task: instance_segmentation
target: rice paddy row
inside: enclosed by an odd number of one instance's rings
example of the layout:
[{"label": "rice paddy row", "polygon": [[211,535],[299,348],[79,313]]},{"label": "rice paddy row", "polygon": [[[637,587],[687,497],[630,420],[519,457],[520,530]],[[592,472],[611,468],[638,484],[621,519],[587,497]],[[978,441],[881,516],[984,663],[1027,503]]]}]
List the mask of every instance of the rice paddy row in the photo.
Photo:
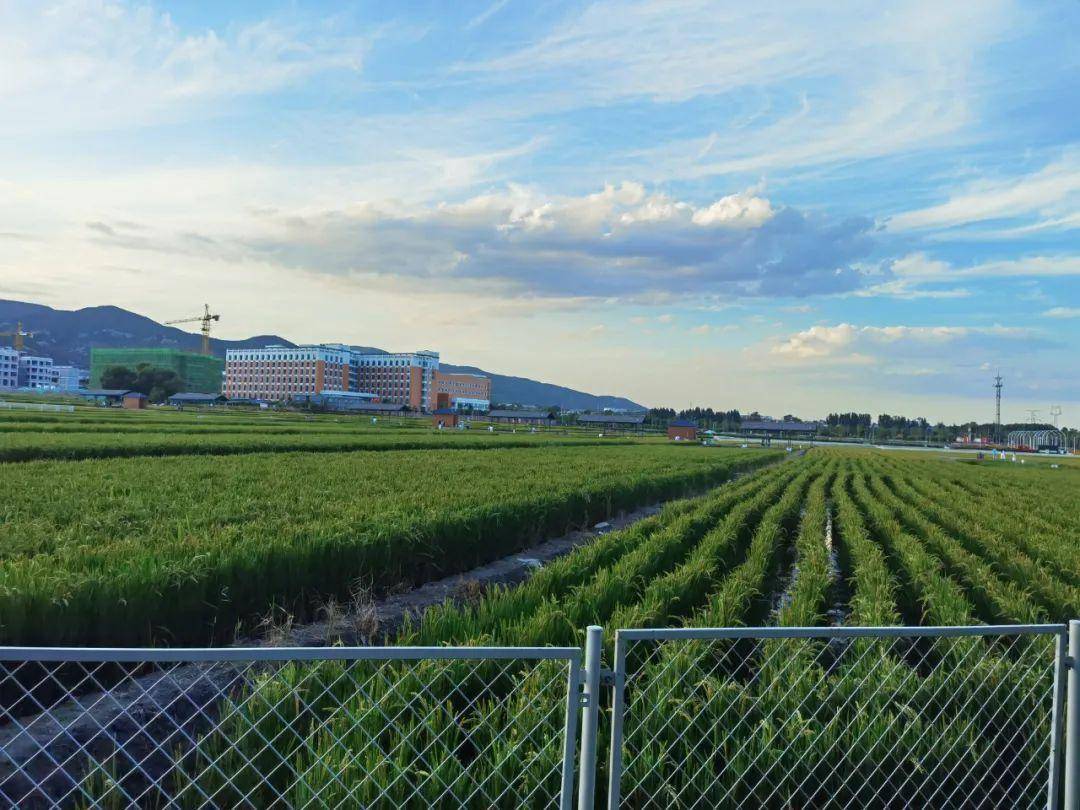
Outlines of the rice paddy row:
[{"label": "rice paddy row", "polygon": [[541,539],[596,522],[626,510],[718,484],[737,472],[776,460],[780,453],[656,445],[564,446],[549,443],[539,448],[440,449],[428,444],[425,449],[378,452],[268,453],[1,464],[8,494],[0,504],[0,643],[43,645],[201,644],[227,640],[277,606],[303,621],[327,598],[345,599],[358,584],[375,590],[412,584],[477,566]]}]

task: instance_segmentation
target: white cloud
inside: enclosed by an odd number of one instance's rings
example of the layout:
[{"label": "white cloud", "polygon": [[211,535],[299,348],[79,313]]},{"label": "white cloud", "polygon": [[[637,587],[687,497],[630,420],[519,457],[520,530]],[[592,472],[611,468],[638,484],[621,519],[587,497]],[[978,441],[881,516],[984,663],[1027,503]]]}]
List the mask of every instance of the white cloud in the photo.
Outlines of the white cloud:
[{"label": "white cloud", "polygon": [[500,12],[507,4],[510,0],[497,0],[470,20],[465,26],[466,30],[471,30],[483,25],[489,19]]},{"label": "white cloud", "polygon": [[1080,307],[1054,307],[1043,312],[1042,315],[1049,318],[1063,319],[1080,318]]},{"label": "white cloud", "polygon": [[1080,275],[1080,256],[1067,255],[1051,256],[1031,256],[1022,258],[994,260],[963,266],[955,266],[945,261],[933,258],[922,252],[916,252],[888,261],[874,271],[864,270],[870,280],[881,279],[851,292],[858,297],[890,297],[909,300],[962,298],[971,296],[971,291],[963,287],[942,286],[961,281],[998,278],[1024,279],[1045,277],[1050,278]]},{"label": "white cloud", "polygon": [[1037,230],[1075,227],[1078,223],[1076,209],[1080,202],[1080,150],[1073,150],[1036,172],[1024,176],[975,181],[958,190],[944,203],[895,215],[888,220],[888,228],[893,231],[954,228],[983,222],[1021,217],[1035,217],[1039,220],[1033,225],[1009,230],[1012,235]]},{"label": "white cloud", "polygon": [[775,358],[796,363],[830,361],[846,363],[865,364],[876,362],[875,357],[899,356],[906,352],[940,351],[943,347],[972,339],[987,338],[1013,340],[1031,338],[1031,331],[1022,328],[1001,326],[983,327],[959,326],[858,326],[847,322],[836,325],[816,325],[773,342],[768,351]]},{"label": "white cloud", "polygon": [[773,217],[774,213],[769,200],[743,193],[724,197],[707,207],[694,212],[692,220],[695,224],[706,226],[741,227],[758,227]]},{"label": "white cloud", "polygon": [[[871,223],[866,220],[833,221],[787,208],[774,211],[768,200],[744,191],[699,206],[650,191],[637,182],[625,182],[582,196],[552,195],[514,184],[455,202],[421,205],[384,200],[358,202],[346,208],[275,210],[232,214],[220,222],[209,216],[206,202],[176,207],[152,219],[140,219],[141,199],[134,198],[105,216],[87,211],[82,217],[83,238],[119,250],[264,261],[302,271],[356,277],[417,279],[445,288],[467,288],[504,296],[616,298],[659,306],[665,300],[708,300],[713,296],[801,296],[850,290],[865,283],[853,264],[872,248]],[[695,223],[695,216],[704,211],[707,224]]]}]

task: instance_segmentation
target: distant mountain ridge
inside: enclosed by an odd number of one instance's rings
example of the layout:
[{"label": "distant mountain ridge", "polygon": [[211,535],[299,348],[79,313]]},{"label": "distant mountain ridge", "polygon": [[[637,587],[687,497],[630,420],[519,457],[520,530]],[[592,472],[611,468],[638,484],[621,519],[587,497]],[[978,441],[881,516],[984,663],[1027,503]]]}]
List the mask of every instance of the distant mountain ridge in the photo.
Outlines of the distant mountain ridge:
[{"label": "distant mountain ridge", "polygon": [[[91,347],[137,347],[170,348],[192,351],[201,350],[201,335],[158,323],[149,318],[115,306],[97,306],[74,310],[60,310],[39,304],[0,299],[0,332],[13,331],[19,322],[35,336],[26,340],[26,350],[52,357],[57,364],[88,367]],[[471,366],[440,363],[443,369],[453,372],[482,374],[492,379],[492,400],[497,403],[545,406],[556,405],[564,409],[588,409],[645,410],[644,406],[623,397],[604,395],[599,396],[562,386],[521,377],[493,373]],[[211,351],[218,356],[224,356],[226,349],[257,348],[272,344],[292,346],[296,344],[278,335],[258,335],[244,340],[211,339]],[[385,351],[374,347],[358,347],[377,354]]]}]

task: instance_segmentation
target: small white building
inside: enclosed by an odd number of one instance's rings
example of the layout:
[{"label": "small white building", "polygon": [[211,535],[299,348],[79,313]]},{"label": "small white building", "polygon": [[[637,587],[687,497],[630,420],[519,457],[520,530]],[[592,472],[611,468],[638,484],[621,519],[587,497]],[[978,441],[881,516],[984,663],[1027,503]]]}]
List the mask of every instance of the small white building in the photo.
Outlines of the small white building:
[{"label": "small white building", "polygon": [[0,347],[0,391],[11,391],[16,389],[19,384],[19,353],[11,347]]}]

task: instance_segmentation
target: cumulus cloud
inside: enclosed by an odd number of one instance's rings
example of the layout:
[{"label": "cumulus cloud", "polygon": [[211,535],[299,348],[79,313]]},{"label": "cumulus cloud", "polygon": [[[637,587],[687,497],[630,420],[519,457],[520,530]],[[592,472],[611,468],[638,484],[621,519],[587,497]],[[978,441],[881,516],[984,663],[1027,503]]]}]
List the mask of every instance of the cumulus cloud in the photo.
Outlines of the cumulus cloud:
[{"label": "cumulus cloud", "polygon": [[701,205],[675,199],[630,181],[581,196],[554,196],[514,185],[456,202],[423,207],[371,202],[336,211],[275,216],[264,220],[260,232],[235,240],[257,258],[318,273],[355,276],[388,275],[426,280],[435,285],[477,285],[511,294],[605,297],[640,300],[657,296],[684,298],[689,295],[802,296],[855,290],[867,281],[853,265],[873,248],[873,223],[861,218],[838,220],[789,208],[774,209],[769,200],[750,192],[731,194]]}]

